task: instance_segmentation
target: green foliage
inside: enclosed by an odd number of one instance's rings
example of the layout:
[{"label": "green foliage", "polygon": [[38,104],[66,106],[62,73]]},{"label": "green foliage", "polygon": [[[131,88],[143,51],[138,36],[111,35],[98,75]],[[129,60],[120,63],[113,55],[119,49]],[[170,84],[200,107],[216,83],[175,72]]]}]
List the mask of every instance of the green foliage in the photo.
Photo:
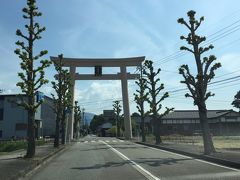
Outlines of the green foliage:
[{"label": "green foliage", "polygon": [[144,75],[146,75],[146,81],[147,85],[146,88],[148,89],[149,95],[147,98],[147,102],[148,102],[150,106],[150,110],[149,113],[151,116],[153,120],[154,132],[154,134],[156,138],[156,144],[157,144],[161,143],[160,130],[161,118],[166,115],[174,109],[175,108],[170,108],[166,107],[164,111],[161,114],[160,111],[162,108],[162,102],[163,102],[165,98],[169,97],[169,96],[168,92],[162,93],[164,94],[159,97],[160,94],[164,88],[164,84],[163,83],[159,84],[160,83],[160,79],[158,76],[160,73],[161,69],[159,68],[155,71],[154,69],[153,62],[148,60],[147,59],[144,63],[145,68]]},{"label": "green foliage", "polygon": [[[0,142],[0,152],[9,152],[21,149],[26,149],[27,147],[27,141],[23,140],[19,140],[15,141],[4,141]],[[35,142],[38,144],[36,145],[44,145],[45,143],[45,141],[43,140],[39,140]]]},{"label": "green foliage", "polygon": [[[55,81],[52,82],[52,86],[55,91],[55,94],[51,94],[53,99],[53,103],[54,105],[53,109],[57,116],[56,123],[56,127],[55,142],[56,140],[55,144],[56,148],[58,145],[58,141],[59,131],[58,126],[61,121],[61,125],[62,133],[65,133],[66,118],[65,116],[67,109],[70,109],[72,105],[71,104],[71,94],[70,90],[72,85],[71,84],[71,77],[69,71],[69,70],[63,68],[63,56],[62,54],[58,56],[58,61],[54,62],[55,69],[57,73],[54,77]],[[65,142],[65,138],[63,137],[62,136],[62,140],[63,144]]]},{"label": "green foliage", "polygon": [[105,132],[108,132],[106,133],[113,137],[117,136],[116,135],[116,126],[113,126]]},{"label": "green foliage", "polygon": [[75,101],[74,112],[74,137],[77,138],[79,137],[79,131],[81,119],[81,110],[79,104],[78,106],[78,101]]},{"label": "green foliage", "polygon": [[180,39],[184,40],[188,43],[189,47],[184,46],[180,47],[180,51],[181,50],[187,51],[193,54],[197,68],[197,72],[196,76],[192,75],[189,68],[187,64],[182,65],[179,69],[179,73],[183,76],[184,80],[180,82],[185,84],[190,92],[185,94],[186,97],[191,97],[194,101],[194,105],[197,105],[199,110],[200,121],[203,133],[204,146],[204,150],[205,154],[209,154],[216,151],[215,150],[210,133],[207,117],[206,100],[211,96],[215,95],[209,91],[207,93],[207,87],[215,75],[215,71],[222,65],[219,63],[215,63],[216,59],[217,58],[213,55],[201,57],[204,53],[214,48],[211,44],[207,46],[201,45],[207,38],[197,35],[197,30],[200,26],[204,19],[202,16],[198,21],[195,18],[196,11],[190,11],[186,14],[188,14],[189,20],[189,24],[182,18],[178,19],[178,23],[183,24],[189,31],[188,36],[181,36]]},{"label": "green foliage", "polygon": [[15,52],[19,57],[21,61],[20,65],[23,72],[19,72],[18,75],[20,77],[21,81],[16,84],[21,88],[22,92],[31,97],[32,101],[28,103],[24,101],[18,104],[26,109],[26,110],[30,110],[35,112],[38,107],[42,102],[35,103],[35,97],[36,91],[40,88],[49,81],[45,78],[45,74],[44,69],[50,66],[51,62],[45,59],[40,60],[40,66],[34,68],[34,62],[40,59],[49,52],[46,50],[42,50],[37,54],[33,55],[34,43],[35,41],[41,39],[41,32],[45,31],[45,27],[40,27],[39,23],[35,22],[35,17],[41,16],[41,12],[38,11],[35,0],[27,0],[27,7],[23,8],[23,13],[24,13],[23,17],[29,21],[29,24],[25,25],[27,31],[27,35],[24,35],[20,29],[17,28],[16,35],[24,40],[17,40],[16,45],[20,47],[16,49]]},{"label": "green foliage", "polygon": [[240,92],[239,90],[235,96],[234,95],[234,99],[232,103],[232,104],[234,107],[239,109],[240,112]]},{"label": "green foliage", "polygon": [[141,121],[142,137],[142,141],[144,142],[146,141],[145,134],[145,124],[144,119],[149,113],[150,112],[145,112],[144,108],[144,104],[147,100],[148,98],[149,92],[146,92],[147,88],[147,80],[143,78],[143,69],[146,68],[141,66],[140,70],[141,72],[140,77],[137,82],[136,80],[135,82],[138,86],[138,88],[134,94],[134,101],[135,101],[137,105],[136,106],[138,110],[139,114],[140,112]]},{"label": "green foliage", "polygon": [[[18,28],[15,34],[23,40],[17,40],[16,44],[19,48],[16,49],[15,52],[21,60],[20,64],[22,71],[18,73],[19,78],[20,76],[21,81],[16,84],[19,88],[20,87],[22,92],[28,96],[27,101],[21,98],[21,102],[16,103],[28,111],[28,145],[26,157],[31,158],[35,155],[35,113],[37,109],[41,104],[44,100],[37,102],[35,97],[37,92],[44,84],[48,83],[48,79],[45,79],[45,74],[44,70],[52,64],[49,60],[43,59],[42,60],[43,56],[47,54],[47,50],[43,50],[36,54],[34,54],[35,41],[41,39],[41,32],[45,31],[45,27],[40,27],[39,23],[36,22],[35,18],[41,16],[41,12],[38,11],[38,7],[36,5],[36,0],[27,0],[27,6],[23,8],[23,18],[29,22],[25,26],[25,28],[27,33],[25,34]],[[37,63],[41,64],[37,67],[35,67]],[[41,59],[40,62],[38,61],[39,59]]]},{"label": "green foliage", "polygon": [[[216,60],[216,58],[213,54],[207,57],[201,57],[203,53],[204,53],[214,48],[212,44],[211,44],[207,46],[201,46],[201,42],[202,44],[206,39],[206,37],[203,37],[196,34],[197,29],[199,28],[201,24],[204,20],[204,17],[202,17],[198,20],[195,19],[195,11],[190,11],[187,13],[189,18],[189,23],[188,23],[182,18],[178,19],[178,23],[182,24],[187,27],[188,30],[190,31],[186,38],[184,35],[179,38],[183,40],[184,40],[188,43],[189,47],[184,46],[180,47],[180,50],[184,50],[189,52],[193,54],[194,55],[197,67],[197,75],[194,77],[190,71],[190,70],[187,64],[183,65],[179,68],[179,73],[183,76],[184,80],[180,82],[186,84],[190,92],[185,95],[187,97],[191,97],[194,99],[194,103],[195,105],[199,105],[206,102],[205,101],[211,96],[215,96],[211,92],[207,92],[207,86],[215,76],[215,70],[217,70],[222,65],[219,63],[214,63]],[[212,62],[214,64],[211,66]],[[192,50],[191,48],[192,45]]]},{"label": "green foliage", "polygon": [[146,92],[147,88],[147,83],[146,79],[144,79],[142,75],[143,71],[142,67],[141,70],[141,74],[140,78],[136,81],[134,82],[137,84],[138,88],[134,94],[134,101],[136,102],[138,111],[139,112],[141,116],[145,116],[146,115],[144,109],[144,102],[147,101],[147,98],[149,94],[149,92]]},{"label": "green foliage", "polygon": [[54,62],[55,69],[57,73],[54,77],[56,81],[52,81],[52,86],[55,91],[55,94],[57,95],[52,94],[52,96],[54,100],[54,109],[55,113],[59,113],[60,114],[64,112],[62,111],[66,111],[67,108],[71,108],[71,94],[70,90],[72,85],[71,84],[71,77],[69,71],[69,70],[63,68],[63,56],[62,54],[58,56],[59,60],[60,61]]},{"label": "green foliage", "polygon": [[156,77],[160,74],[161,69],[159,67],[156,72],[155,70],[154,72],[153,62],[149,60],[145,60],[144,64],[146,68],[144,72],[144,73],[146,76],[146,81],[147,85],[146,87],[148,90],[149,95],[147,97],[147,99],[146,99],[150,106],[150,110],[149,113],[152,114],[155,119],[158,117],[160,118],[168,113],[174,109],[172,108],[167,108],[166,106],[166,110],[161,114],[159,113],[162,108],[162,106],[161,102],[164,101],[165,98],[169,97],[169,93],[167,92],[163,93],[163,94],[159,99],[160,92],[164,89],[164,85],[162,82],[159,86],[160,78]]},{"label": "green foliage", "polygon": [[121,108],[120,101],[114,101],[113,108],[114,111],[116,115],[115,119],[116,117],[117,132],[117,136],[120,137],[121,133],[121,127],[122,125],[121,121],[120,114],[122,110]]},{"label": "green foliage", "polygon": [[103,115],[102,114],[100,115],[95,115],[90,123],[90,127],[89,127],[93,132],[97,132],[97,130],[98,126],[103,125],[101,124],[105,123],[105,121]]}]

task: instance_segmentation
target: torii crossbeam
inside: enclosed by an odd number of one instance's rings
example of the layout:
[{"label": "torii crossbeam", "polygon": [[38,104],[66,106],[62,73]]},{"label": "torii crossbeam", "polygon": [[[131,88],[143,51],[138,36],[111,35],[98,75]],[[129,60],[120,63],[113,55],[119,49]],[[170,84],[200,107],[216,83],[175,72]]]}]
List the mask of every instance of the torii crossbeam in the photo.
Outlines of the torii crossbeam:
[{"label": "torii crossbeam", "polygon": [[[121,80],[122,90],[123,105],[124,119],[124,124],[125,130],[124,135],[126,139],[132,139],[132,131],[130,113],[129,103],[128,90],[128,85],[127,80],[139,78],[139,74],[133,74],[127,73],[127,67],[136,66],[141,66],[143,61],[145,60],[145,56],[139,56],[141,57],[119,58],[96,58],[98,59],[90,58],[63,58],[64,67],[69,67],[71,76],[72,89],[70,89],[72,96],[71,102],[74,106],[74,96],[75,80]],[[76,73],[76,67],[120,67],[120,73],[114,74],[101,74],[96,76],[96,74],[82,74]],[[73,139],[73,125],[74,119],[73,110],[71,112],[68,125],[68,129],[67,133],[68,139]],[[51,61],[57,62],[59,61],[59,57],[50,57]]]}]

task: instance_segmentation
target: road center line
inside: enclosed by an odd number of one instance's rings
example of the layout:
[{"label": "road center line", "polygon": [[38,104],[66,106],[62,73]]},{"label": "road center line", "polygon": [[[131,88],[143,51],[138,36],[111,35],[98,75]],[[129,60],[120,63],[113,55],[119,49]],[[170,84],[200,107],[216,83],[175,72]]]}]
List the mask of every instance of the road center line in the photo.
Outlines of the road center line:
[{"label": "road center line", "polygon": [[117,150],[107,143],[103,141],[101,142],[103,143],[107,146],[120,157],[124,160],[127,160],[132,167],[133,167],[139,172],[143,175],[149,180],[159,180],[161,179],[155,176],[145,169],[139,165],[135,162],[131,160],[126,156]]}]

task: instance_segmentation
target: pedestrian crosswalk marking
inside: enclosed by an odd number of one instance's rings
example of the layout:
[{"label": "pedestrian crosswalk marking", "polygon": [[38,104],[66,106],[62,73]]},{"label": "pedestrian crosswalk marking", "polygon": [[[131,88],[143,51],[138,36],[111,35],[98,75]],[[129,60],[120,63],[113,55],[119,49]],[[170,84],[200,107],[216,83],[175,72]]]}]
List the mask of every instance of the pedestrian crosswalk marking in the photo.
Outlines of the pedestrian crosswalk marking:
[{"label": "pedestrian crosswalk marking", "polygon": [[113,142],[114,143],[121,142],[121,143],[125,141],[122,140],[91,140],[87,141],[82,141],[77,143],[100,143],[104,141],[105,142],[109,143]]}]

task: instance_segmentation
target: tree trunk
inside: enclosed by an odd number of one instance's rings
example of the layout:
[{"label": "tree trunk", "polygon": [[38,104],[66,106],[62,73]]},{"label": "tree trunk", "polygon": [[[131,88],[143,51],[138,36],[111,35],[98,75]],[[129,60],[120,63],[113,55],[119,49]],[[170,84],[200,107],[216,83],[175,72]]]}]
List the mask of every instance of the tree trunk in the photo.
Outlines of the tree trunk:
[{"label": "tree trunk", "polygon": [[142,142],[146,142],[145,131],[145,125],[144,118],[145,117],[141,116],[141,123],[142,137]]},{"label": "tree trunk", "polygon": [[161,143],[162,143],[162,141],[160,135],[160,122],[159,124],[158,120],[155,119],[154,122],[155,120],[154,127],[154,133],[156,141],[155,145],[156,144],[157,145]]},{"label": "tree trunk", "polygon": [[120,137],[120,121],[118,117],[117,122],[117,137]]},{"label": "tree trunk", "polygon": [[63,117],[61,123],[61,128],[62,132],[61,137],[61,144],[66,144],[66,113],[64,110],[63,115]]},{"label": "tree trunk", "polygon": [[28,119],[27,136],[27,142],[28,140],[27,148],[27,152],[25,157],[27,158],[31,158],[34,157],[35,153],[35,114],[33,110],[29,110],[28,113]]},{"label": "tree trunk", "polygon": [[213,144],[212,137],[210,133],[210,132],[207,116],[207,112],[206,108],[204,108],[205,106],[203,105],[202,107],[198,106],[199,112],[200,121],[202,132],[203,141],[204,147],[204,154],[208,154],[206,155],[216,152]]},{"label": "tree trunk", "polygon": [[54,147],[59,147],[59,128],[60,124],[59,126],[60,122],[60,119],[58,115],[57,114],[56,121],[55,135],[54,143]]}]

